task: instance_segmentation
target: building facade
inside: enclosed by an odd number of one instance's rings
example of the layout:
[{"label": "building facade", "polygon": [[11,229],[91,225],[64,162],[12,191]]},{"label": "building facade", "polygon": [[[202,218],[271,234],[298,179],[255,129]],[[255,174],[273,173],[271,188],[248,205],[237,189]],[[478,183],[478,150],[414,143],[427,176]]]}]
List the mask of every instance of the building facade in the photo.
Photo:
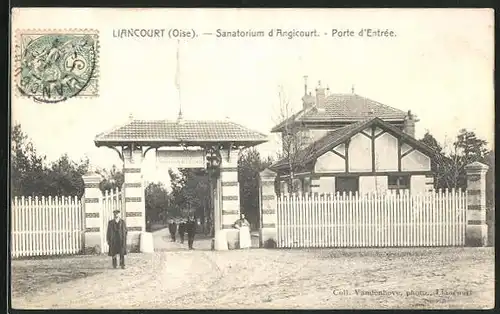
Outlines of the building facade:
[{"label": "building facade", "polygon": [[411,193],[421,193],[433,189],[434,176],[431,170],[431,162],[436,153],[432,149],[415,139],[415,125],[418,120],[410,111],[405,112],[354,94],[328,94],[328,90],[319,86],[314,97],[307,90],[303,99],[303,108],[273,128],[272,132],[281,133],[284,157],[269,167],[278,174],[279,193],[302,192],[325,193],[348,192],[356,193],[384,192],[391,190],[399,192],[407,190]]}]

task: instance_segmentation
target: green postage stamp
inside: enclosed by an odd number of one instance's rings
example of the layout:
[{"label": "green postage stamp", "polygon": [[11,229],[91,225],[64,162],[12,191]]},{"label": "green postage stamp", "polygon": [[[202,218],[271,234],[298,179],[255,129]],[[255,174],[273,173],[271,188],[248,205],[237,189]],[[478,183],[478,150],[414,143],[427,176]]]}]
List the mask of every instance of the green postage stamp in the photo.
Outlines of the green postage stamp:
[{"label": "green postage stamp", "polygon": [[53,103],[64,101],[73,97],[93,97],[98,96],[98,54],[99,42],[98,32],[94,30],[84,29],[80,30],[18,30],[16,35],[13,76],[17,95],[31,98],[39,102]]}]

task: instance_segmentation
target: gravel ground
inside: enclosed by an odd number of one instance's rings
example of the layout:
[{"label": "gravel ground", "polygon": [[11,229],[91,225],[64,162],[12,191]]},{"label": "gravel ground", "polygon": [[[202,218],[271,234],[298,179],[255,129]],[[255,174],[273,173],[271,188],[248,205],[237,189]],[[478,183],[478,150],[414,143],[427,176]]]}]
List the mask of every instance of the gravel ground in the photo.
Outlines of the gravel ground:
[{"label": "gravel ground", "polygon": [[152,254],[128,254],[126,270],[112,269],[109,258],[104,256],[85,256],[57,259],[35,260],[15,260],[12,264],[12,306],[16,308],[144,309],[167,308],[271,308],[391,309],[416,308],[437,309],[456,308],[492,308],[494,304],[494,252],[492,248],[341,249],[281,250],[254,249],[219,252],[210,251],[210,240],[198,240],[193,251],[187,250],[186,245],[169,242],[165,229],[155,233],[155,246],[159,251]]}]

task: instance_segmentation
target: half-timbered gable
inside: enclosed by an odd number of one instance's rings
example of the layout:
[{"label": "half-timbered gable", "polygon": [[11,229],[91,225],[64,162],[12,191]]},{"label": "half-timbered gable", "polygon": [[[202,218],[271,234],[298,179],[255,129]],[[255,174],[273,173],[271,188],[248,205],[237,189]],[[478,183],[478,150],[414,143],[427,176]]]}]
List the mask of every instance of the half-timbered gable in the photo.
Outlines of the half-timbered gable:
[{"label": "half-timbered gable", "polygon": [[[408,190],[414,193],[424,192],[433,188],[433,178],[431,170],[431,160],[435,153],[434,151],[397,127],[379,118],[373,117],[328,132],[322,137],[297,153],[303,167],[300,172],[295,173],[294,176],[301,186],[303,191],[324,193],[347,192],[359,193],[376,192],[391,190]],[[289,190],[286,186],[289,166],[287,160],[283,159],[271,166],[280,174],[283,190]]]}]

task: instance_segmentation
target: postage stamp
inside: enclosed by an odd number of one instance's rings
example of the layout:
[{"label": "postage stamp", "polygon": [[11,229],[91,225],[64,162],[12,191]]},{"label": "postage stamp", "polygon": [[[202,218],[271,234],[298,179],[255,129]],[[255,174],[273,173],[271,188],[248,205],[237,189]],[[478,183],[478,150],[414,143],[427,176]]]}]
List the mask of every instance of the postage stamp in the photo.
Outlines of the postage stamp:
[{"label": "postage stamp", "polygon": [[15,48],[13,77],[15,81],[15,87],[18,95],[31,98],[39,102],[54,103],[63,101],[75,97],[92,97],[98,96],[98,50],[99,40],[97,31],[85,29],[81,30],[21,30],[17,31]]}]

